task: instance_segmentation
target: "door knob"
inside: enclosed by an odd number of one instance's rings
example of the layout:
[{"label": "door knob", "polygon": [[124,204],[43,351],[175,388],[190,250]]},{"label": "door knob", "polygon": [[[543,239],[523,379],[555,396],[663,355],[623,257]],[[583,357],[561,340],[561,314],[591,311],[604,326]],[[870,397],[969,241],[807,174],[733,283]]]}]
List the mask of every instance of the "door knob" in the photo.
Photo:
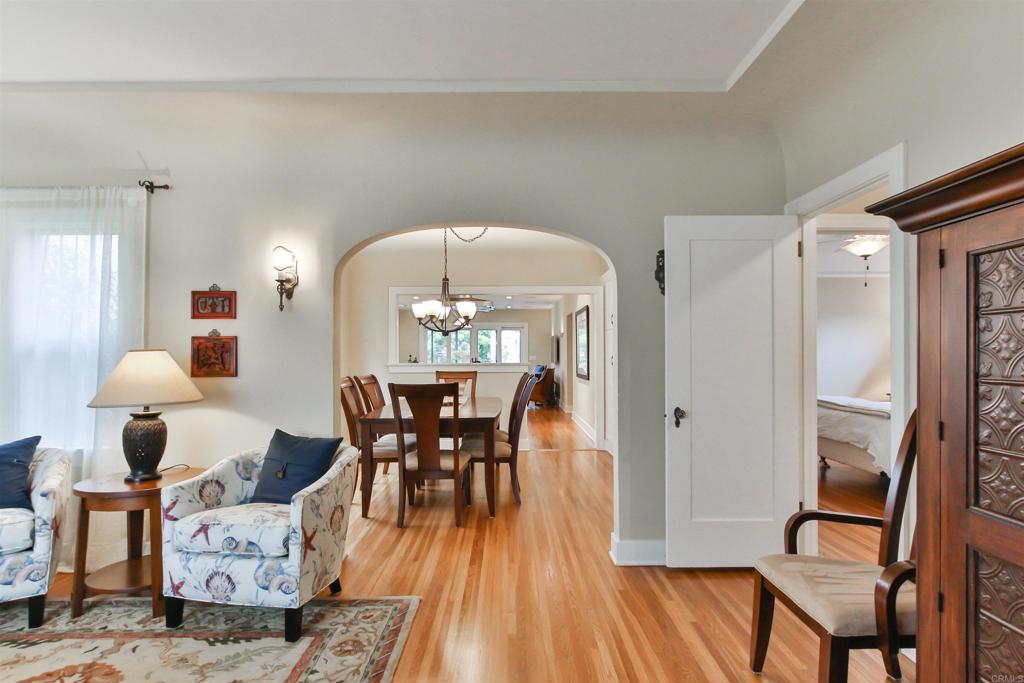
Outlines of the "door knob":
[{"label": "door knob", "polygon": [[687,412],[682,408],[677,406],[674,410],[673,414],[675,421],[675,426],[676,428],[680,427],[681,420],[687,418]]}]

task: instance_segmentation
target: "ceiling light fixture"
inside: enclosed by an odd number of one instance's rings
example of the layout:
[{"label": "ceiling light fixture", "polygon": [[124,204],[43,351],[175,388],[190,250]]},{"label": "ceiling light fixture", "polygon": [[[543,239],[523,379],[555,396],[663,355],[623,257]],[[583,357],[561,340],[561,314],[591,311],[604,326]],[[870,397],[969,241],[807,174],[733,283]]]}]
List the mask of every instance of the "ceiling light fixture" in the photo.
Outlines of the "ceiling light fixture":
[{"label": "ceiling light fixture", "polygon": [[867,279],[869,268],[868,259],[889,245],[889,235],[877,234],[875,235],[855,235],[851,238],[847,239],[840,249],[841,250],[863,259],[865,264],[865,275],[864,286],[867,287],[868,283]]},{"label": "ceiling light fixture", "polygon": [[488,304],[487,300],[467,295],[451,295],[447,270],[448,257],[447,252],[447,238],[449,230],[459,239],[467,243],[472,243],[486,234],[488,228],[484,227],[480,234],[470,239],[463,238],[452,228],[445,227],[443,235],[443,268],[440,298],[412,303],[412,310],[420,325],[429,330],[439,332],[445,337],[454,331],[468,327],[481,305]]}]

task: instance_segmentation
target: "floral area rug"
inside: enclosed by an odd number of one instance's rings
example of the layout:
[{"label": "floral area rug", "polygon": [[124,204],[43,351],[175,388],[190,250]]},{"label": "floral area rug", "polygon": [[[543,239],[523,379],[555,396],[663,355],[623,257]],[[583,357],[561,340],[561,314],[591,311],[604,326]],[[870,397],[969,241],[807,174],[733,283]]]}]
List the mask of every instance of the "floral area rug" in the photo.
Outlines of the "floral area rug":
[{"label": "floral area rug", "polygon": [[315,600],[304,606],[303,636],[297,643],[287,643],[283,638],[284,612],[276,609],[186,603],[184,621],[178,629],[166,630],[163,618],[153,619],[148,598],[103,598],[87,601],[84,615],[72,621],[67,600],[48,601],[43,626],[29,631],[24,600],[0,605],[0,678],[5,682],[115,683],[160,682],[246,683],[267,682],[309,683],[388,682],[394,676],[418,603],[418,597],[391,597],[368,599]]}]

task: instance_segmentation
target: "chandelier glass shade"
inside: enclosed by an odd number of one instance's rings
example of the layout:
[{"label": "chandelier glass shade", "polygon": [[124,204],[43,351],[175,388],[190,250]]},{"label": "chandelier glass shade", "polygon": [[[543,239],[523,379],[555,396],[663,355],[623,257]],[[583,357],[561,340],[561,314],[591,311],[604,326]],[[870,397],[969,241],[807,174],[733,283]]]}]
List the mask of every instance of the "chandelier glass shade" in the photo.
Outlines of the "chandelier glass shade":
[{"label": "chandelier glass shade", "polygon": [[851,254],[865,259],[876,254],[889,245],[889,235],[856,235],[840,248],[844,251]]},{"label": "chandelier glass shade", "polygon": [[[431,299],[415,302],[411,306],[411,310],[421,326],[446,336],[455,331],[469,327],[471,322],[477,314],[481,304],[486,304],[486,300],[467,295],[451,295],[449,278],[447,272],[447,236],[449,228],[444,228],[443,270],[440,295],[439,299]],[[471,242],[482,236],[483,232],[472,240],[463,240]]]}]

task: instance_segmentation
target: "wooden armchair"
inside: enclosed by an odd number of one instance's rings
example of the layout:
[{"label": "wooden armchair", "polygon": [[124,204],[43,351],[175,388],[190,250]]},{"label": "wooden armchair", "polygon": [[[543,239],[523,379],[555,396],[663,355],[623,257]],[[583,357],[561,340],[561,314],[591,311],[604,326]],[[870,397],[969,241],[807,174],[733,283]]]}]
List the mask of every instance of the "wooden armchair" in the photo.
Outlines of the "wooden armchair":
[{"label": "wooden armchair", "polygon": [[[818,683],[846,683],[848,676],[849,650],[854,649],[880,649],[888,675],[896,679],[901,676],[897,654],[901,647],[916,647],[916,599],[914,562],[897,562],[900,531],[916,452],[917,416],[914,412],[905,430],[892,476],[883,518],[819,510],[806,510],[794,514],[787,523],[785,531],[785,554],[761,557],[756,563],[749,667],[756,673],[762,672],[769,643],[776,597],[820,637]],[[877,564],[796,554],[799,528],[809,520],[881,527],[881,536]]]},{"label": "wooden armchair", "polygon": [[551,406],[555,405],[554,383],[554,369],[546,367],[534,386],[529,397],[529,401],[537,403],[543,406]]}]

